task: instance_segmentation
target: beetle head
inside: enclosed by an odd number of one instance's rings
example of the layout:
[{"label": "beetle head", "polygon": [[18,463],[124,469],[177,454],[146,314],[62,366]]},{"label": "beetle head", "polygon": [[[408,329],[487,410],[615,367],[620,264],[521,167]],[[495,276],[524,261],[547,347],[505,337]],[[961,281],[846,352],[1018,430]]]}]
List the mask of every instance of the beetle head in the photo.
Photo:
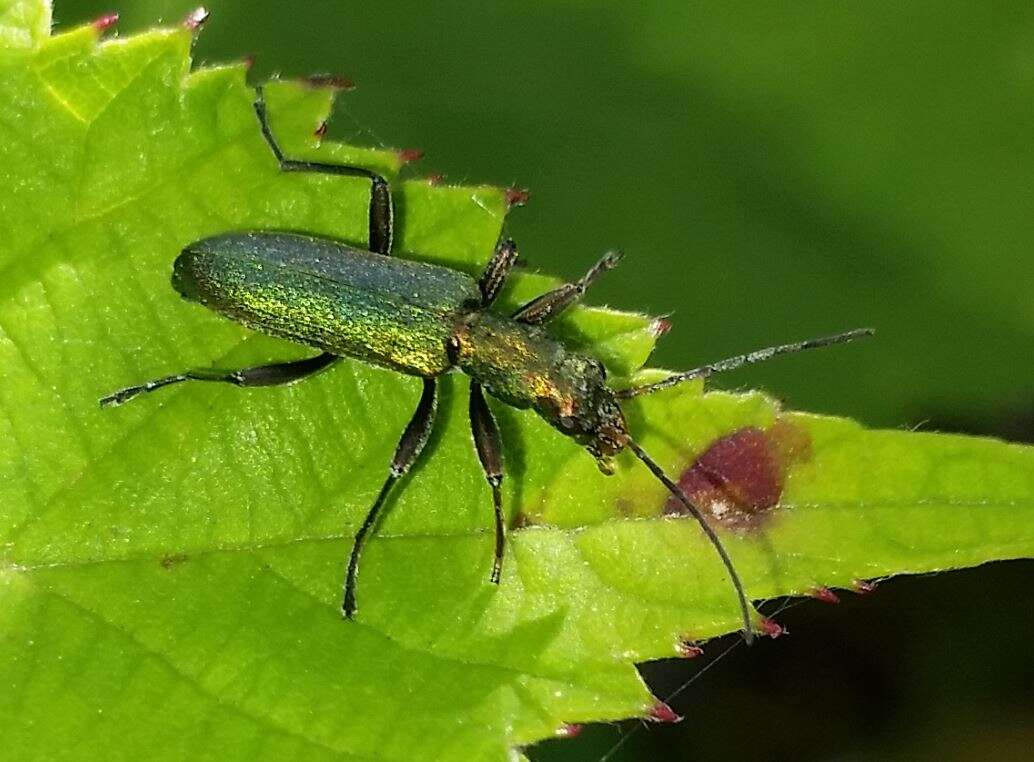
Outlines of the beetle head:
[{"label": "beetle head", "polygon": [[572,355],[564,357],[562,371],[554,380],[567,382],[549,384],[536,399],[535,410],[557,430],[581,444],[596,460],[601,471],[606,474],[614,473],[613,457],[626,448],[629,438],[626,422],[615,395],[607,386],[605,370],[599,360]]}]

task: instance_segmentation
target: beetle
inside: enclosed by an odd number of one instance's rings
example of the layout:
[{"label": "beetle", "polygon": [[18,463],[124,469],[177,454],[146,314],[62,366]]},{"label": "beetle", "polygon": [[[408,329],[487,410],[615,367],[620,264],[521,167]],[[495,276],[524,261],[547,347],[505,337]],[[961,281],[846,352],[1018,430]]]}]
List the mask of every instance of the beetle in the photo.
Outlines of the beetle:
[{"label": "beetle", "polygon": [[391,489],[418,461],[431,432],[437,407],[438,377],[457,370],[470,376],[469,418],[477,455],[493,496],[495,547],[490,582],[500,583],[506,533],[501,487],[504,476],[501,436],[484,393],[507,405],[536,412],[562,434],[584,446],[604,474],[613,474],[613,458],[628,448],[698,522],[726,568],[737,598],[746,640],[752,640],[751,615],[743,585],[721,540],[698,508],[631,435],[619,402],[780,355],[848,341],[873,332],[865,329],[762,349],[671,375],[655,383],[613,390],[600,360],[574,351],[546,332],[545,325],[581,299],[593,282],[620,261],[620,252],[608,252],[580,278],[533,299],[508,316],[491,309],[519,255],[514,241],[503,237],[478,280],[454,269],[392,257],[395,219],[391,186],[381,174],[362,167],[287,158],[271,130],[261,86],[254,104],[261,132],[281,171],[364,177],[370,181],[367,250],[331,239],[280,231],[229,232],[186,245],[173,264],[172,286],[183,296],[251,329],[316,348],[319,354],[303,359],[231,370],[196,368],[121,389],[99,400],[102,407],[118,406],[142,394],[187,381],[225,382],[246,388],[290,384],[319,373],[348,357],[423,379],[423,389],[415,411],[400,438],[383,485],[355,535],[345,571],[342,612],[350,620],[357,612],[356,589],[360,555]]}]

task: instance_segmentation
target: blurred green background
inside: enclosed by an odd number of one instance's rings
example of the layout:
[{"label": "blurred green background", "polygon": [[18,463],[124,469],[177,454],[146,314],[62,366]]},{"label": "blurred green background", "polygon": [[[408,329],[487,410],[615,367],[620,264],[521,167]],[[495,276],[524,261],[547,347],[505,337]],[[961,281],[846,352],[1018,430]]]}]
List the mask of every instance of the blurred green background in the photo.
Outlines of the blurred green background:
[{"label": "blurred green background", "polygon": [[[512,215],[509,227],[531,267],[574,278],[605,249],[621,246],[628,256],[622,268],[595,287],[592,300],[673,317],[653,364],[684,368],[760,346],[865,325],[878,328],[876,340],[750,368],[717,381],[726,388],[762,387],[795,408],[853,416],[870,425],[963,431],[1034,442],[1034,255],[1034,5],[1019,2],[691,3],[679,0],[628,2],[557,0],[518,3],[217,0],[195,50],[198,64],[256,55],[255,78],[330,71],[357,80],[361,89],[342,97],[329,133],[335,139],[426,149],[427,156],[411,173],[445,173],[447,181],[515,184],[532,189],[532,203]],[[1034,661],[1027,599],[1033,563],[1014,562],[961,573],[889,582],[864,599],[847,594],[839,608],[806,601],[778,614],[793,636],[734,651],[671,702],[687,718],[681,725],[641,728],[634,722],[588,728],[576,741],[550,742],[529,752],[533,760],[599,759],[630,731],[635,733],[610,759],[1029,759],[1034,745]],[[118,10],[123,33],[185,17],[192,2],[67,0],[54,10],[60,28]],[[700,660],[647,665],[643,672],[660,697],[667,696],[735,641],[711,642]]]}]

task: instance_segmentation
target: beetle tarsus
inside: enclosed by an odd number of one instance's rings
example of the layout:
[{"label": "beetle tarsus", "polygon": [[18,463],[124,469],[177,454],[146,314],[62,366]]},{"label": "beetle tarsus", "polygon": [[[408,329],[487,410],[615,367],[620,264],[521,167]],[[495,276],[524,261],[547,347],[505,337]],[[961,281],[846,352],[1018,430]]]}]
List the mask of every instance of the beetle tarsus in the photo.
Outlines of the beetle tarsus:
[{"label": "beetle tarsus", "polygon": [[500,583],[505,547],[505,521],[502,507],[501,490],[501,477],[492,483],[495,529],[495,541],[493,565],[489,580],[496,585]]}]

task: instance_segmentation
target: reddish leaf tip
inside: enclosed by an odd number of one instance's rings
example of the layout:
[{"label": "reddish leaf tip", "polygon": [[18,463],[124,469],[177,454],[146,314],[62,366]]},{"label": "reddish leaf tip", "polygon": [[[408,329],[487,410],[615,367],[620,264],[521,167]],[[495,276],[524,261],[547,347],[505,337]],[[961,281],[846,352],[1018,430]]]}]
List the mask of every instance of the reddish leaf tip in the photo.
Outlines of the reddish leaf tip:
[{"label": "reddish leaf tip", "polygon": [[254,65],[257,57],[253,54],[247,54],[242,60],[246,70],[252,69]]},{"label": "reddish leaf tip", "polygon": [[581,724],[564,724],[559,727],[556,732],[556,737],[568,739],[577,737],[581,733],[585,726]]},{"label": "reddish leaf tip", "polygon": [[763,616],[760,621],[760,630],[762,635],[775,639],[789,633],[784,627],[772,619]]},{"label": "reddish leaf tip", "polygon": [[196,31],[206,22],[209,17],[210,13],[205,7],[202,6],[195,9],[188,14],[183,21],[182,25],[189,30]]},{"label": "reddish leaf tip", "polygon": [[680,657],[689,659],[696,658],[704,654],[704,652],[702,648],[694,643],[686,641],[682,641],[677,646],[677,652]]},{"label": "reddish leaf tip", "polygon": [[99,34],[104,32],[115,25],[119,19],[119,15],[116,11],[99,17],[92,22],[93,29]]},{"label": "reddish leaf tip", "polygon": [[856,580],[852,583],[852,587],[855,593],[860,594],[867,594],[873,592],[876,588],[876,583],[871,581],[861,580]]},{"label": "reddish leaf tip", "polygon": [[423,157],[424,153],[422,150],[414,148],[400,149],[397,154],[402,162],[407,164],[412,162],[417,161]]},{"label": "reddish leaf tip", "polygon": [[830,604],[836,604],[840,603],[840,598],[831,590],[824,586],[819,586],[814,588],[810,591],[810,595],[817,600]]},{"label": "reddish leaf tip", "polygon": [[672,324],[667,318],[658,318],[652,322],[649,329],[655,338],[659,338],[671,330]]},{"label": "reddish leaf tip", "polygon": [[444,182],[445,176],[437,173],[429,175],[426,179],[427,182],[430,186],[435,187],[440,186]]},{"label": "reddish leaf tip", "polygon": [[313,135],[317,140],[322,141],[326,134],[328,129],[328,125],[326,121],[322,121],[317,127],[314,131]]},{"label": "reddish leaf tip", "polygon": [[656,722],[665,723],[680,723],[683,718],[675,712],[665,702],[657,701],[650,710],[646,719]]},{"label": "reddish leaf tip", "polygon": [[506,204],[508,208],[525,205],[530,198],[530,191],[527,189],[523,189],[515,187],[506,188],[505,195]]}]

